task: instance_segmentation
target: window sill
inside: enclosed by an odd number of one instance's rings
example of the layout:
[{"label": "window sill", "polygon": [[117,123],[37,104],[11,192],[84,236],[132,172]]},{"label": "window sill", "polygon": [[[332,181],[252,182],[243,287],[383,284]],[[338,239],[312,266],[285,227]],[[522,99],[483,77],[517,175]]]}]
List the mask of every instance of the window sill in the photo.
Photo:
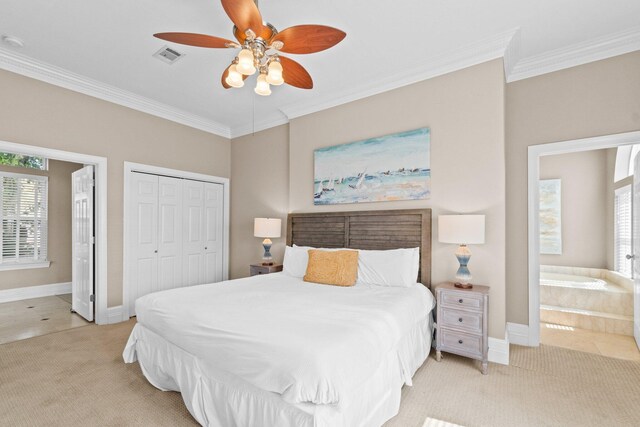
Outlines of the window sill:
[{"label": "window sill", "polygon": [[20,270],[27,269],[46,268],[50,267],[50,261],[43,261],[45,262],[22,263],[14,263],[0,264],[0,271]]}]

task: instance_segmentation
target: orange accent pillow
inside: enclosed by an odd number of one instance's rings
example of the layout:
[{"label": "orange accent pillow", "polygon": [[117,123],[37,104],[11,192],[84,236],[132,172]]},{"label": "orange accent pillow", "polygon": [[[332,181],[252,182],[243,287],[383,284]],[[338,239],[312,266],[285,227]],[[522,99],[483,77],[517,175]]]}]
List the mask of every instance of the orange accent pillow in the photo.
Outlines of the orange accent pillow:
[{"label": "orange accent pillow", "polygon": [[353,286],[357,280],[358,260],[358,251],[352,250],[322,251],[322,250],[313,249],[308,250],[309,258],[305,275],[303,279],[304,281],[330,285],[345,286]]}]

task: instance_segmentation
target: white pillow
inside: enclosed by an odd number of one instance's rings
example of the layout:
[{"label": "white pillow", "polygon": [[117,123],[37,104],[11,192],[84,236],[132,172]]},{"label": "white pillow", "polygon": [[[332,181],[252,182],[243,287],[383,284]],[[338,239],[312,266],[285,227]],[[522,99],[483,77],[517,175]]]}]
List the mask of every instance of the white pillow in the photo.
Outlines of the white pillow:
[{"label": "white pillow", "polygon": [[314,248],[303,246],[298,246],[294,245],[294,247],[286,246],[285,251],[283,265],[283,272],[293,277],[297,277],[302,278],[306,272],[308,261],[308,250]]},{"label": "white pillow", "polygon": [[419,266],[419,248],[409,248],[405,249],[381,250],[360,250],[358,262],[358,278],[356,284],[373,284],[381,286],[400,287],[409,287],[414,285],[417,281]]}]

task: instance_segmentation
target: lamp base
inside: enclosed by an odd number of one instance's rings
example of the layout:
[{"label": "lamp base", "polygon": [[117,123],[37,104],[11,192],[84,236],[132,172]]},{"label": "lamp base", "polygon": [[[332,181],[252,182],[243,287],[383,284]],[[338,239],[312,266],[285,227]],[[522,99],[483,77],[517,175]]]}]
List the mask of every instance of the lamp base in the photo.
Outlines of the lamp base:
[{"label": "lamp base", "polygon": [[263,241],[263,243],[264,253],[262,259],[262,265],[265,266],[269,266],[274,265],[273,259],[271,254],[270,251],[272,245],[272,241],[268,238]]},{"label": "lamp base", "polygon": [[473,288],[473,285],[469,283],[460,283],[456,282],[455,284],[454,282],[454,286],[458,288],[465,289],[469,289]]},{"label": "lamp base", "polygon": [[471,252],[469,248],[465,245],[461,244],[456,251],[455,255],[459,263],[459,267],[456,273],[454,286],[461,289],[471,289],[473,286],[469,283],[472,279],[472,276],[467,266],[471,256]]}]

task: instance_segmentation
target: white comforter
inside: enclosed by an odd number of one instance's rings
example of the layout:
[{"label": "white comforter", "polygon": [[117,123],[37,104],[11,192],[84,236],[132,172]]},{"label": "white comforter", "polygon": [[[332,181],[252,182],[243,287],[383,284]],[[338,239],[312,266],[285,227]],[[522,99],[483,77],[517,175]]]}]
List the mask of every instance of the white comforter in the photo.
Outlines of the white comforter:
[{"label": "white comforter", "polygon": [[237,376],[261,389],[280,394],[286,402],[347,405],[357,394],[358,385],[375,372],[390,352],[399,352],[398,343],[417,323],[425,320],[435,305],[433,295],[421,284],[408,288],[369,286],[357,286],[346,288],[308,283],[281,273],[149,294],[136,301],[137,322],[205,362]]}]

